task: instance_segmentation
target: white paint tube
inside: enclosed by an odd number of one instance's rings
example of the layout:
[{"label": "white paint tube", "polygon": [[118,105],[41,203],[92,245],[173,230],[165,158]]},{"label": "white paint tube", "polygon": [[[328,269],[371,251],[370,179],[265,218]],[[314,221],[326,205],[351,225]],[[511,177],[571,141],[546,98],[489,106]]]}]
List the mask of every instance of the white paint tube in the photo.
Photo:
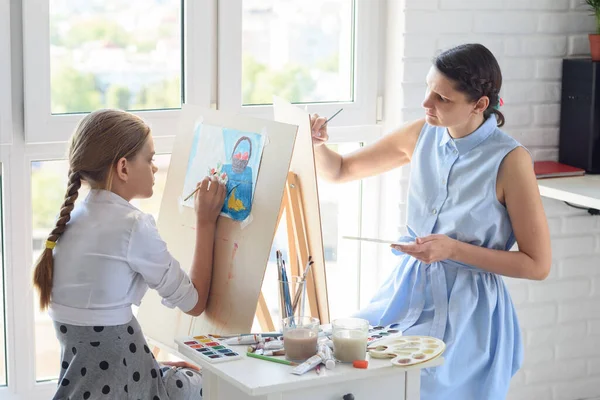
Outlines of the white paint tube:
[{"label": "white paint tube", "polygon": [[280,349],[278,350],[267,350],[263,352],[263,355],[268,356],[283,356],[285,355],[285,351],[284,349]]},{"label": "white paint tube", "polygon": [[279,340],[275,340],[273,341],[265,342],[264,345],[264,350],[278,350],[284,348],[283,342]]},{"label": "white paint tube", "polygon": [[291,372],[292,374],[301,375],[313,369],[318,365],[322,363],[322,358],[318,355],[314,355],[308,359],[304,362],[294,368]]},{"label": "white paint tube", "polygon": [[230,338],[225,340],[224,343],[228,345],[242,345],[255,344],[259,343],[263,341],[262,336],[259,334],[255,334],[253,335],[245,335],[237,337]]},{"label": "white paint tube", "polygon": [[318,350],[317,354],[320,358],[321,356],[322,361],[327,369],[334,369],[336,364],[336,363],[331,350],[330,347],[325,344],[321,344],[318,346]]},{"label": "white paint tube", "polygon": [[301,364],[296,367],[290,372],[297,375],[301,375],[315,368],[318,364],[324,363],[327,369],[333,369],[335,366],[335,361],[331,349],[327,345],[321,344],[318,348],[318,353],[307,360]]}]

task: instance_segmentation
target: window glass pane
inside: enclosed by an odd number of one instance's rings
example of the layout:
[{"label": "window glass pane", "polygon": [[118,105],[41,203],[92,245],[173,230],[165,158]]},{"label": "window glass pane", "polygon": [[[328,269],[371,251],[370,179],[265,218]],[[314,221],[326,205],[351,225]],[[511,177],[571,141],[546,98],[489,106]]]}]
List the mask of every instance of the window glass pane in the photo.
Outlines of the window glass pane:
[{"label": "window glass pane", "polygon": [[[360,242],[351,240],[343,239],[342,236],[361,236],[361,212],[362,204],[361,181],[354,181],[341,184],[333,183],[318,179],[318,185],[326,267],[328,295],[331,319],[348,316],[358,310],[359,298]],[[328,146],[342,154],[352,152],[360,148],[360,143],[346,143]]]},{"label": "window glass pane", "polygon": [[[355,241],[342,239],[342,236],[360,236],[361,206],[361,182],[357,181],[340,184],[334,184],[318,179],[318,185],[320,205],[329,306],[331,319],[347,316],[358,310],[359,302],[359,269],[360,265],[359,242]],[[289,265],[289,252],[285,213],[276,232],[263,283],[262,291],[277,330],[280,326],[278,277],[275,254],[276,250],[280,250],[287,265]],[[360,147],[360,143],[329,144],[328,146],[342,154],[354,151]],[[259,323],[255,320],[253,329],[259,330]]]},{"label": "window glass pane", "polygon": [[4,193],[3,188],[2,165],[0,163],[0,263],[1,267],[0,286],[0,361],[0,385],[4,386],[7,384],[6,373],[6,341],[5,318],[4,289],[4,242],[3,238],[4,230],[4,223],[3,214],[4,206],[3,197]]},{"label": "window glass pane", "polygon": [[[66,191],[68,164],[66,160],[53,160],[49,161],[37,161],[32,163],[32,185],[31,189],[33,210],[32,215],[33,226],[32,235],[33,260],[36,260],[50,231],[52,230]],[[55,335],[53,324],[47,313],[39,311],[37,293],[34,302],[36,361],[36,380],[42,380],[57,379],[60,368],[60,347]],[[143,211],[151,214],[157,218],[164,189],[171,155],[155,155],[155,164],[159,169],[155,176],[154,195],[149,199],[135,199],[130,202]],[[79,196],[76,205],[86,197],[89,190],[87,186],[83,185],[79,192]]]},{"label": "window glass pane", "polygon": [[53,114],[86,112],[105,107],[134,110],[181,108],[181,80],[182,76],[181,47],[181,0],[50,0],[50,53],[51,75],[51,109]]},{"label": "window glass pane", "polygon": [[326,0],[318,1],[292,0],[243,0],[242,45],[242,105],[272,104],[272,95],[283,97],[292,102],[320,102],[353,101],[353,96],[354,0]]}]

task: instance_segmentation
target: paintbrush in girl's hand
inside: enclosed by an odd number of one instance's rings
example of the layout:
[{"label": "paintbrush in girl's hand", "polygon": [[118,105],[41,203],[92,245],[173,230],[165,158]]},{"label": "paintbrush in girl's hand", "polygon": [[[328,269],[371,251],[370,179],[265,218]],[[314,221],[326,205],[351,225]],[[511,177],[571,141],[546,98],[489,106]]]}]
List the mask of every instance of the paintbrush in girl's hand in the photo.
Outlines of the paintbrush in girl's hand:
[{"label": "paintbrush in girl's hand", "polygon": [[[200,186],[198,186],[194,191],[183,200],[183,202],[185,202],[193,196],[200,188]],[[234,189],[240,185],[241,184],[238,184],[234,186],[227,192],[226,197],[228,197]],[[212,182],[211,183],[212,185]]]},{"label": "paintbrush in girl's hand", "polygon": [[191,198],[200,188],[200,186],[198,186],[195,190],[186,197],[183,201],[185,202]]}]

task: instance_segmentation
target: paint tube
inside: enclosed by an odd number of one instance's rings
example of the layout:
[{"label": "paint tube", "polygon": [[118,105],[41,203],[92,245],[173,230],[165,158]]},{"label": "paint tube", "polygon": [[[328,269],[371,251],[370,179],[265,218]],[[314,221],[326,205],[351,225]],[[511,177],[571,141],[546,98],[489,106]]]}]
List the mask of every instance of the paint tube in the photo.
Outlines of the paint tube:
[{"label": "paint tube", "polygon": [[336,364],[331,350],[330,347],[324,344],[320,344],[322,345],[319,345],[317,354],[320,358],[321,356],[322,361],[327,369],[334,369]]},{"label": "paint tube", "polygon": [[294,368],[291,372],[292,373],[297,375],[301,375],[313,369],[318,365],[322,363],[322,358],[318,355],[314,355],[308,359],[304,362]]},{"label": "paint tube", "polygon": [[270,350],[264,351],[263,355],[268,356],[283,356],[285,355],[285,351],[284,349],[280,349],[278,350]]},{"label": "paint tube", "polygon": [[261,343],[253,344],[249,345],[247,348],[247,352],[253,353],[262,354],[264,350],[264,344],[263,342],[259,342]]},{"label": "paint tube", "polygon": [[225,340],[224,343],[228,345],[243,345],[254,344],[259,343],[263,341],[262,336],[259,334],[255,334],[253,335],[245,335],[237,337],[230,338]]},{"label": "paint tube", "polygon": [[321,344],[324,345],[328,346],[329,348],[333,348],[333,342],[332,340],[328,338],[324,339],[320,338],[318,344],[321,345]]},{"label": "paint tube", "polygon": [[278,350],[283,348],[284,347],[283,342],[278,340],[274,340],[274,341],[265,342],[264,347],[265,350]]}]

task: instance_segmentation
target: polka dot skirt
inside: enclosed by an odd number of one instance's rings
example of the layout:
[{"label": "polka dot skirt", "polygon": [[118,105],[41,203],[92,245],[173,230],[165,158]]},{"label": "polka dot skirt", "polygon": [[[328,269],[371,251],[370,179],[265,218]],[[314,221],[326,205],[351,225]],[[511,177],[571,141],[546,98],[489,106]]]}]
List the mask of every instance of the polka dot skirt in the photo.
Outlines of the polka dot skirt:
[{"label": "polka dot skirt", "polygon": [[97,399],[108,400],[195,400],[202,399],[202,377],[198,372],[189,369],[161,366],[157,363],[146,342],[136,318],[127,324],[116,326],[77,326],[55,322],[55,328],[62,350],[61,368],[57,391],[53,400],[74,399],[93,400]]}]

